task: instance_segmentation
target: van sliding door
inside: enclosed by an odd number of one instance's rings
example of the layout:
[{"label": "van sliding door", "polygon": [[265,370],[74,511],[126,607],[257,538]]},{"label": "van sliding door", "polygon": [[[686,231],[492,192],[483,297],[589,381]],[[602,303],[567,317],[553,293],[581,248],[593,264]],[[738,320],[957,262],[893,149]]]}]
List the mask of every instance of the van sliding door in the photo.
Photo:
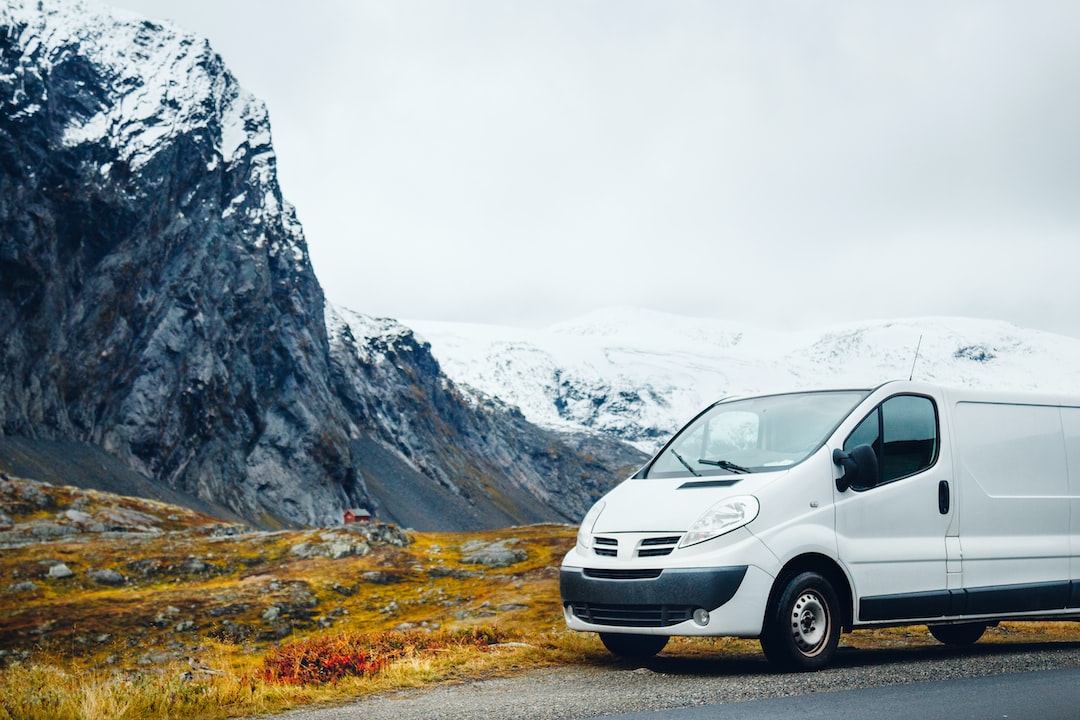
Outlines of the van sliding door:
[{"label": "van sliding door", "polygon": [[1080,606],[1080,408],[1069,407],[1061,410],[1068,474],[1068,487],[1070,515],[1070,577],[1072,586],[1070,607]]},{"label": "van sliding door", "polygon": [[[960,485],[959,530],[962,553],[963,614],[969,615],[1062,610],[1070,603],[1070,493],[1061,407],[975,402],[960,402],[956,404],[955,421],[958,478]],[[1076,428],[1075,412],[1068,409],[1070,426]]]}]

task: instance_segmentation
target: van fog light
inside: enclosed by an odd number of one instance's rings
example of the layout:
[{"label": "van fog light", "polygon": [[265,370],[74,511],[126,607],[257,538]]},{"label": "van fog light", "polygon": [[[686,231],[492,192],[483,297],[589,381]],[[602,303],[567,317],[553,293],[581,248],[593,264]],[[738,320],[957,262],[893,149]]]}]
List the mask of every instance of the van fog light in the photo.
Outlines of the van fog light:
[{"label": "van fog light", "polygon": [[710,616],[708,611],[702,608],[699,608],[694,611],[693,616],[694,622],[700,626],[706,626],[709,622]]}]

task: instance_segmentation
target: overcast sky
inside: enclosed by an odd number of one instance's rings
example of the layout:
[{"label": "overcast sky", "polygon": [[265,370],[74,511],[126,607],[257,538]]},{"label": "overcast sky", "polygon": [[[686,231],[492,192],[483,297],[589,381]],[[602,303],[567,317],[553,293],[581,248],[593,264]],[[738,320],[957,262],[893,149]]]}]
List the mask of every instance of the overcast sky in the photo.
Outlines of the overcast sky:
[{"label": "overcast sky", "polygon": [[612,305],[629,305],[784,329],[870,319],[941,315],[995,318],[1080,338],[1080,2],[898,2],[546,0],[450,1],[112,0],[118,5],[207,36],[239,80],[269,106],[282,190],[303,223],[313,263],[330,301],[377,316],[539,326]]}]

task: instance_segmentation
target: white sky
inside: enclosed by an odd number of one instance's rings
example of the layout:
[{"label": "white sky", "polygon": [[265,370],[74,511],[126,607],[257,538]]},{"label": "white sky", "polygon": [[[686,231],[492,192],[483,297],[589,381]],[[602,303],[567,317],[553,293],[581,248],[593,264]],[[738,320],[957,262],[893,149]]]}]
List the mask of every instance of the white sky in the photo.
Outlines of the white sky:
[{"label": "white sky", "polygon": [[207,36],[241,83],[268,104],[283,191],[303,223],[315,269],[330,300],[369,315],[540,326],[611,305],[629,305],[784,329],[857,320],[933,315],[985,316],[1080,338],[1080,2],[842,1],[428,0],[112,0],[115,4]]}]

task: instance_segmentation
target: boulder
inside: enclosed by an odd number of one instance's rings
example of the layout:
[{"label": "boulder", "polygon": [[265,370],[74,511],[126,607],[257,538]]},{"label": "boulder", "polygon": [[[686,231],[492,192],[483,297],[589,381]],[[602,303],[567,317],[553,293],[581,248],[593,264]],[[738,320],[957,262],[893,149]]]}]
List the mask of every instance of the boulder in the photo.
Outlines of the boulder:
[{"label": "boulder", "polygon": [[462,562],[468,564],[477,564],[493,568],[506,567],[524,561],[529,556],[525,550],[518,548],[511,548],[507,545],[513,541],[504,540],[492,541],[494,542],[472,541],[461,548],[462,554]]},{"label": "boulder", "polygon": [[92,570],[88,572],[88,577],[99,584],[110,586],[119,586],[124,584],[125,580],[123,576],[117,571],[109,569],[103,569],[99,570]]},{"label": "boulder", "polygon": [[47,577],[54,579],[64,579],[73,576],[73,571],[65,564],[61,562],[52,565],[47,572]]}]

